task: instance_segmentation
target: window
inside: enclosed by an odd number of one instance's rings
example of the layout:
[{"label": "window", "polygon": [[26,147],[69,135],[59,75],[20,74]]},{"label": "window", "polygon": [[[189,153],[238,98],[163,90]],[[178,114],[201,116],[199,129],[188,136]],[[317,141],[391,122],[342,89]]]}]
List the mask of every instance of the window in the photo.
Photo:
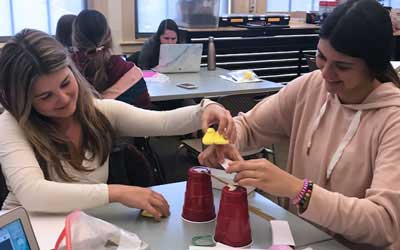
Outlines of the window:
[{"label": "window", "polygon": [[394,8],[400,8],[400,0],[384,0],[380,2],[383,2],[384,6],[390,6]]},{"label": "window", "polygon": [[[160,22],[164,19],[168,18],[168,10],[175,7],[173,6],[178,0],[136,0],[135,13],[136,33],[136,37],[143,37],[148,36],[156,31]],[[267,2],[266,6],[267,12],[279,12],[302,11],[319,11],[319,0],[266,0]],[[220,13],[221,15],[229,13],[230,4],[230,0],[220,0]],[[381,0],[385,6],[390,6],[394,8],[400,8],[400,0]],[[189,1],[200,1],[198,0],[186,0]]]},{"label": "window", "polygon": [[267,3],[267,11],[270,12],[283,11],[281,12],[298,11],[314,11],[318,10],[318,6],[319,0],[268,0]]},{"label": "window", "polygon": [[309,11],[314,9],[313,7],[313,3],[316,1],[310,0],[291,0],[290,12],[291,11]]},{"label": "window", "polygon": [[32,28],[44,31],[50,34],[55,34],[56,26],[58,19],[65,14],[78,14],[82,9],[86,8],[86,0],[38,0],[34,1],[28,0],[0,0],[0,37],[8,37],[13,35],[25,28]]},{"label": "window", "polygon": [[[169,17],[167,13],[175,8],[176,0],[137,0],[135,8],[136,28],[136,36],[139,37],[148,36],[156,31],[161,21]],[[221,15],[228,14],[230,0],[220,0],[220,6],[219,10]],[[198,0],[191,0],[194,1],[200,1]]]}]

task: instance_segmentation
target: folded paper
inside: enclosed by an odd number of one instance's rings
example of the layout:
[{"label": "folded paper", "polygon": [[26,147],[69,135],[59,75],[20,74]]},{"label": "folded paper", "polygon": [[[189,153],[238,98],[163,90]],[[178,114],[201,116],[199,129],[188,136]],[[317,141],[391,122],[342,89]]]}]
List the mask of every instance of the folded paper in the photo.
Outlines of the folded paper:
[{"label": "folded paper", "polygon": [[229,141],[225,139],[225,138],[212,128],[208,128],[206,133],[203,137],[202,139],[202,143],[205,145],[214,145],[212,144],[220,145],[224,145],[229,144]]}]

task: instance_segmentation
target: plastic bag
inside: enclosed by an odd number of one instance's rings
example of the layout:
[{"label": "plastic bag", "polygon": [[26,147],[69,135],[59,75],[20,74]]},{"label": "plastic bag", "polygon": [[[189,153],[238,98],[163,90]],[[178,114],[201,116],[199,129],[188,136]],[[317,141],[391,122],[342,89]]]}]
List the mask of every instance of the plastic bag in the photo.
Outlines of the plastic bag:
[{"label": "plastic bag", "polygon": [[150,249],[149,245],[140,239],[136,234],[129,232],[117,227],[114,225],[94,217],[88,215],[81,211],[74,211],[67,216],[65,222],[65,226],[58,238],[55,246],[55,250],[129,250],[148,250]]}]

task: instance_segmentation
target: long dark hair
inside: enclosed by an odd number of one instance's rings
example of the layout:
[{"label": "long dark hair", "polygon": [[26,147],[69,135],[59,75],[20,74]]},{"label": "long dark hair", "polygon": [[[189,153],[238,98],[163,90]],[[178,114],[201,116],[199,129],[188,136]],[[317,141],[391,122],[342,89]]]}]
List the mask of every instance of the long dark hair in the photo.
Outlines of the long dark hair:
[{"label": "long dark hair", "polygon": [[84,75],[94,86],[100,93],[110,86],[107,71],[108,65],[111,55],[111,50],[113,45],[111,31],[104,15],[98,11],[94,10],[84,10],[80,12],[75,20],[73,28],[73,43],[79,51],[85,53],[88,59],[83,68],[81,69]]},{"label": "long dark hair", "polygon": [[160,23],[156,33],[153,36],[154,41],[155,39],[156,45],[154,53],[154,58],[158,58],[157,59],[158,62],[160,47],[161,42],[160,40],[160,36],[164,34],[166,30],[170,30],[174,31],[177,35],[177,43],[181,42],[180,41],[179,36],[179,32],[178,27],[174,20],[170,19],[165,19]]},{"label": "long dark hair", "polygon": [[178,27],[174,20],[170,19],[165,19],[160,23],[158,28],[156,34],[155,34],[159,42],[160,42],[160,36],[164,34],[166,30],[170,30],[174,31],[177,35],[177,41],[179,41],[179,32]]},{"label": "long dark hair", "polygon": [[390,63],[394,47],[394,40],[391,21],[389,13],[386,9],[375,0],[348,0],[348,1],[336,7],[332,13],[325,19],[320,31],[320,38],[328,40],[334,49],[342,53],[350,56],[359,58],[365,61],[372,76],[382,82],[392,82],[400,87],[400,79]]},{"label": "long dark hair", "polygon": [[62,16],[61,16],[57,23],[56,30],[56,34],[55,36],[58,41],[62,44],[69,49],[72,47],[72,29],[73,23],[76,18],[76,15],[71,14],[67,14]]}]

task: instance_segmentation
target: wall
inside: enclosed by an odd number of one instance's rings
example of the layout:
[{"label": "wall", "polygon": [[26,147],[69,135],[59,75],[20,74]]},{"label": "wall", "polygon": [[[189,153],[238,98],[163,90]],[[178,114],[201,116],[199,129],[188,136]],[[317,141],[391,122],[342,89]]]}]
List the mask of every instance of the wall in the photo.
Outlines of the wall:
[{"label": "wall", "polygon": [[[134,8],[135,0],[88,0],[88,4],[89,8],[93,8],[102,12],[107,18],[112,29],[115,48],[115,53],[129,53],[140,50],[141,46],[146,39],[135,39],[134,35],[135,33],[135,23]],[[255,9],[255,13],[265,13],[266,5],[266,0],[232,0],[232,13],[248,13],[249,11],[250,3],[254,3]]]},{"label": "wall", "polygon": [[232,12],[233,13],[259,13],[257,14],[265,13],[266,7],[266,0],[231,0]]},{"label": "wall", "polygon": [[[119,54],[124,53],[131,53],[140,50],[141,46],[146,39],[135,39],[135,26],[134,5],[136,0],[88,0],[88,8],[95,9],[101,12],[106,16],[112,31],[115,53]],[[251,5],[255,6],[254,13],[265,13],[266,5],[266,0],[232,0],[232,13],[249,13],[250,4]],[[3,46],[0,43],[0,48]]]}]

